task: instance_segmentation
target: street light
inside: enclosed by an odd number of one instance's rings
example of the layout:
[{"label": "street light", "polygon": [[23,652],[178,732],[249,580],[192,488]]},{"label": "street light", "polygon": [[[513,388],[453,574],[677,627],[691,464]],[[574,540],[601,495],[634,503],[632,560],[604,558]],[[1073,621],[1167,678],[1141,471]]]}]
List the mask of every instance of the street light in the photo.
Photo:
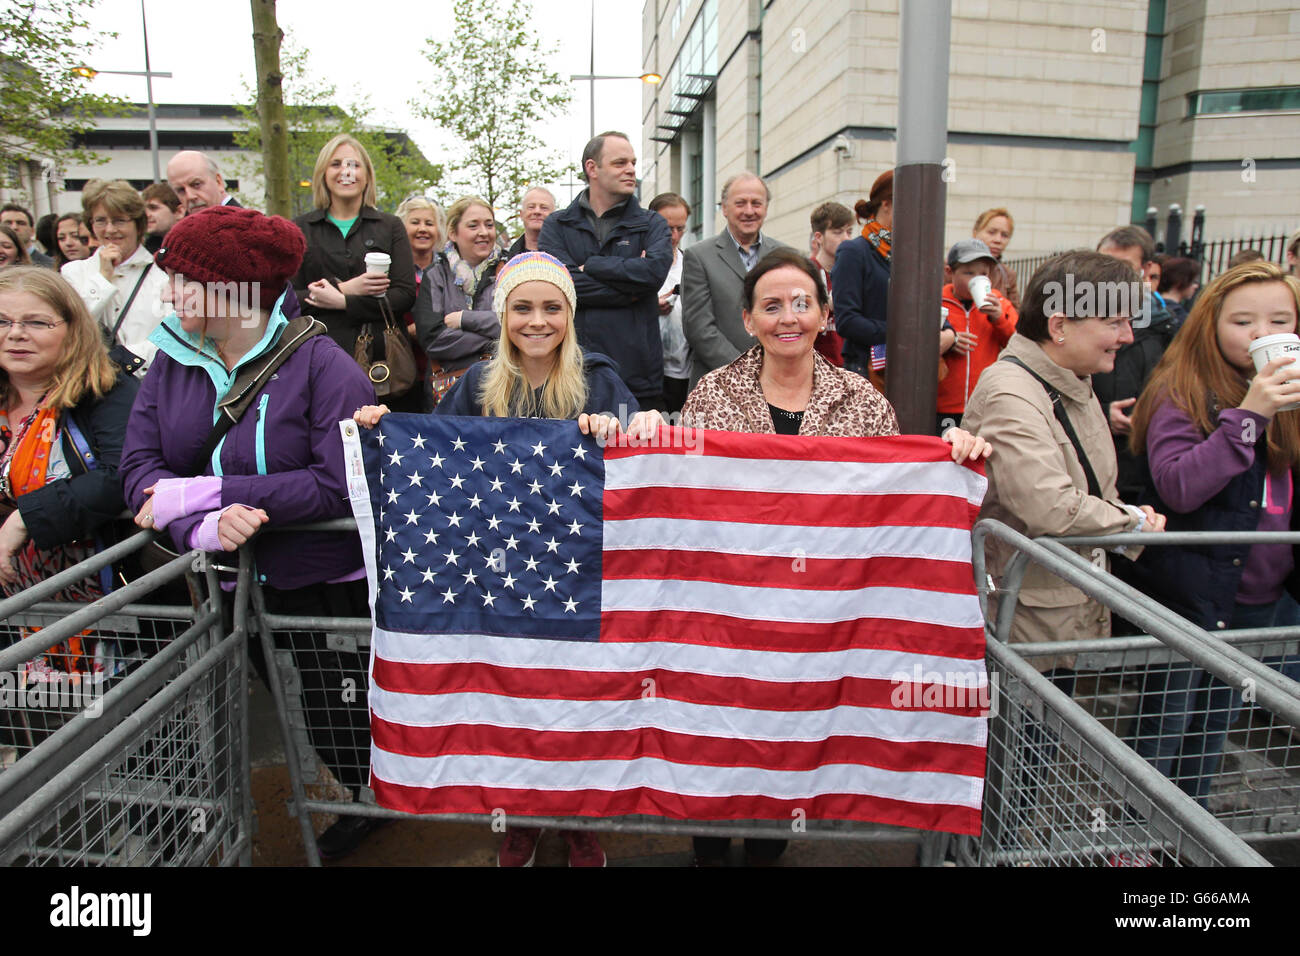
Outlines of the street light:
[{"label": "street light", "polygon": [[156,72],[151,70],[150,63],[144,0],[141,0],[142,32],[143,30],[145,67],[144,71],[97,70],[85,64],[74,67],[72,73],[90,80],[99,74],[134,76],[142,76],[146,77],[147,97],[147,107],[154,183],[161,181],[156,121],[152,91],[152,77],[172,78],[172,72]]},{"label": "street light", "polygon": [[595,138],[595,132],[594,81],[599,80],[637,80],[650,85],[659,85],[663,80],[662,75],[651,72],[638,75],[606,75],[584,74],[570,74],[570,81],[585,80],[589,82],[590,90],[589,98],[590,102],[590,138]]}]

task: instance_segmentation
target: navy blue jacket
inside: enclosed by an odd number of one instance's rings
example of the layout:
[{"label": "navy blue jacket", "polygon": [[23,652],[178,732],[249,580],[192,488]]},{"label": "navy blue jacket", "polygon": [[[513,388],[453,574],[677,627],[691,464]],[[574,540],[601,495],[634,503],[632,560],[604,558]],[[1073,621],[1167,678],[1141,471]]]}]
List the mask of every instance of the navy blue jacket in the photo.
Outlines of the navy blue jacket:
[{"label": "navy blue jacket", "polygon": [[864,368],[869,367],[871,346],[885,344],[886,338],[890,264],[878,254],[865,237],[859,236],[840,244],[830,276],[834,297],[835,328],[844,340],[843,355],[846,364]]},{"label": "navy blue jacket", "polygon": [[549,215],[539,237],[539,250],[551,254],[568,266],[578,296],[575,320],[579,343],[587,353],[600,353],[612,359],[631,393],[639,397],[657,396],[663,392],[663,363],[657,297],[673,261],[670,229],[660,214],[644,209],[630,196],[619,221],[614,225],[604,243],[600,243],[577,198],[570,206]]},{"label": "navy blue jacket", "polygon": [[[1250,544],[1200,546],[1147,546],[1138,559],[1121,576],[1136,588],[1209,632],[1229,627]],[[1145,454],[1135,460],[1143,485],[1137,503],[1148,505],[1167,517],[1166,531],[1258,531],[1261,490],[1267,466],[1266,436],[1260,435],[1252,468],[1233,478],[1226,487],[1193,513],[1178,513],[1164,503],[1154,488]],[[1291,594],[1300,598],[1300,575],[1294,570],[1284,585]],[[1297,530],[1299,509],[1292,508],[1292,530]]]},{"label": "navy blue jacket", "polygon": [[[53,481],[15,499],[29,535],[39,550],[46,550],[87,538],[119,516],[126,506],[119,474],[119,466],[129,417],[139,386],[138,380],[122,372],[111,390],[101,399],[89,392],[76,407],[60,416],[62,449],[71,473],[69,479]],[[96,460],[93,467],[84,461],[64,426],[67,416],[75,422]]]},{"label": "navy blue jacket", "polygon": [[[613,414],[625,422],[640,409],[638,403],[620,378],[616,366],[609,358],[598,353],[586,353],[583,359],[588,392],[587,401],[582,411],[587,414]],[[478,397],[481,379],[491,360],[483,360],[472,366],[445,395],[435,410],[436,414],[478,417],[484,414]]]}]

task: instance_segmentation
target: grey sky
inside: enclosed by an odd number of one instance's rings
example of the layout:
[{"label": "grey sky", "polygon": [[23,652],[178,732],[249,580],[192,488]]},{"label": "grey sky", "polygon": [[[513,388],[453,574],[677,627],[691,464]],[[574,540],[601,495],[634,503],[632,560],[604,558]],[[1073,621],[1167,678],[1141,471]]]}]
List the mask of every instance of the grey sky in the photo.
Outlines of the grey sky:
[{"label": "grey sky", "polygon": [[[434,67],[422,55],[425,37],[445,38],[451,30],[451,0],[279,0],[278,22],[310,51],[312,72],[335,83],[346,102],[354,91],[369,95],[376,121],[407,130],[428,156],[437,162],[446,141],[438,128],[412,116],[407,102],[427,86]],[[173,72],[175,78],[154,80],[154,98],[158,103],[233,103],[242,100],[242,81],[254,75],[250,6],[246,0],[210,0],[206,3],[146,0],[152,70]],[[589,73],[590,0],[533,0],[533,27],[545,45],[556,49],[550,67],[563,76]],[[597,0],[595,74],[640,73],[641,4],[638,0]],[[106,40],[91,64],[102,69],[144,70],[139,0],[100,0],[92,22],[98,28],[117,31],[118,38]],[[596,129],[621,128],[639,142],[642,84],[632,79],[596,82]],[[542,135],[570,161],[576,161],[587,138],[589,122],[588,83],[574,83],[569,114]],[[94,83],[106,92],[144,102],[144,78],[100,76]],[[553,184],[562,202],[571,192],[562,184]]]}]

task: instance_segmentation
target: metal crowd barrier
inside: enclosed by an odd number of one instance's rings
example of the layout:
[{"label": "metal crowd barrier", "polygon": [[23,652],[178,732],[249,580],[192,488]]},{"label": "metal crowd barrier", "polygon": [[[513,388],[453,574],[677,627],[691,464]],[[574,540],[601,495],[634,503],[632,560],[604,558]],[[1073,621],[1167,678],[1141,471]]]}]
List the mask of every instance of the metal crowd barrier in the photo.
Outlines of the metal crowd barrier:
[{"label": "metal crowd barrier", "polygon": [[[1170,546],[1214,543],[1300,541],[1300,533],[1180,533],[1030,540],[998,522],[984,521],[975,530],[976,575],[987,618],[990,592],[999,599],[995,618],[990,621],[990,660],[995,649],[1007,648],[1029,666],[1072,655],[1076,663],[1066,685],[1068,698],[1111,736],[1150,760],[1144,771],[1160,768],[1166,778],[1200,801],[1226,829],[1249,841],[1294,837],[1300,829],[1300,751],[1296,737],[1300,708],[1300,685],[1278,672],[1300,670],[1297,648],[1300,627],[1207,632],[1167,610],[1069,548],[1073,547]],[[1087,593],[1148,633],[1139,636],[1006,645],[1024,571],[1031,560]],[[983,542],[992,534],[1017,550],[995,593],[985,573]],[[1125,820],[1132,820],[1131,805],[1125,804]]]},{"label": "metal crowd barrier", "polygon": [[[262,590],[255,586],[250,591],[254,621],[251,626],[259,632],[282,736],[291,785],[290,814],[298,819],[309,866],[320,866],[313,815],[324,814],[444,822],[492,824],[494,818],[485,814],[409,814],[380,807],[365,782],[370,771],[367,697],[372,621],[368,618],[336,618],[268,614]],[[803,830],[794,833],[790,824],[767,821],[673,821],[641,815],[607,819],[528,817],[528,825],[553,829],[665,835],[779,839],[808,839],[920,844],[919,857],[923,865],[938,865],[946,835],[906,828],[844,821],[805,821]],[[326,532],[356,530],[354,519],[341,519],[281,530]],[[366,727],[363,740],[355,733],[358,727]]]},{"label": "metal crowd barrier", "polygon": [[[251,805],[247,740],[246,593],[252,576],[247,566],[240,569],[232,630],[223,627],[224,596],[214,567],[200,551],[182,555],[88,605],[48,601],[68,586],[148,546],[154,533],[145,531],[0,604],[0,667],[6,698],[0,712],[0,865],[247,865],[251,860]],[[102,682],[88,677],[72,690],[61,677],[55,687],[26,679],[28,663],[73,636],[98,649],[106,668]],[[155,603],[164,587],[185,584],[191,596],[187,605]]]}]

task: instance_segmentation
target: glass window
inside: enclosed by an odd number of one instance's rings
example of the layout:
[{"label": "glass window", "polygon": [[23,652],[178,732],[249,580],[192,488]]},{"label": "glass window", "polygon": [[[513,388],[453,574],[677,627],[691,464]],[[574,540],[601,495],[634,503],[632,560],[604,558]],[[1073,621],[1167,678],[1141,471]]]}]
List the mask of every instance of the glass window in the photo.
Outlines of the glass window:
[{"label": "glass window", "polygon": [[1203,91],[1189,95],[1189,116],[1243,112],[1300,110],[1300,86],[1231,90]]}]

